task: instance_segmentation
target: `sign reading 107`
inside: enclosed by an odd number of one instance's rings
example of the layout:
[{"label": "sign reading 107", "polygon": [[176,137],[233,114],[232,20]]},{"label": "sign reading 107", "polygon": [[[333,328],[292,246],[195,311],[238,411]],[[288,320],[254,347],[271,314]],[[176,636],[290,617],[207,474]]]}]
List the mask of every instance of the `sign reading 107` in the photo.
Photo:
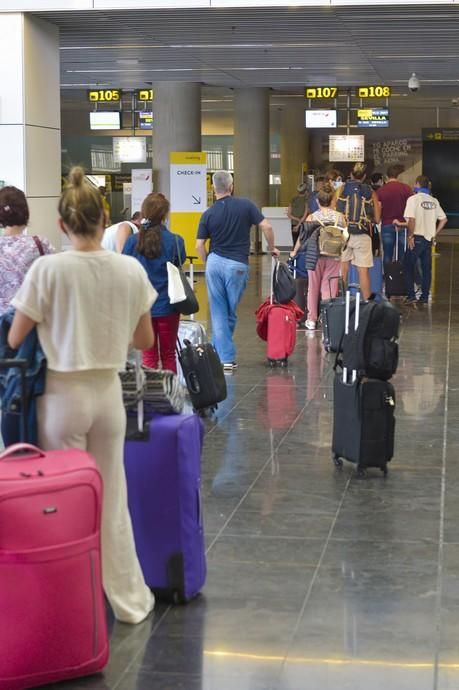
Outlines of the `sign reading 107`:
[{"label": "sign reading 107", "polygon": [[318,99],[323,98],[328,99],[332,99],[336,98],[338,91],[338,87],[334,86],[317,86],[313,87],[305,87],[305,97],[309,99]]}]

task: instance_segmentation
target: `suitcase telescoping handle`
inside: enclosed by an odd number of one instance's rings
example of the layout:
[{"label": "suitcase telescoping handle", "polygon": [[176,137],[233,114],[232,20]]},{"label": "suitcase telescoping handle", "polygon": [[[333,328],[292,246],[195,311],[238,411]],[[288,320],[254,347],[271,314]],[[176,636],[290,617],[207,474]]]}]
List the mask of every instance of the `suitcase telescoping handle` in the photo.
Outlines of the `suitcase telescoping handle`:
[{"label": "suitcase telescoping handle", "polygon": [[143,398],[144,376],[142,369],[142,356],[140,350],[135,350],[135,363],[136,385],[136,392],[138,397],[137,406],[137,423],[139,432],[143,434],[144,428],[144,402]]},{"label": "suitcase telescoping handle", "polygon": [[13,458],[17,457],[17,453],[21,452],[22,453],[26,451],[34,454],[32,455],[27,455],[25,458],[22,454],[20,457],[21,460],[28,459],[36,459],[37,456],[41,458],[46,457],[46,453],[38,447],[31,444],[25,443],[18,443],[10,446],[1,453],[0,454],[0,461],[4,460],[8,458]]},{"label": "suitcase telescoping handle", "polygon": [[21,402],[20,425],[21,442],[27,442],[27,423],[28,409],[26,389],[26,375],[28,363],[26,359],[18,358],[6,358],[4,359],[0,359],[0,369],[9,369],[14,368],[19,369],[21,382]]},{"label": "suitcase telescoping handle", "polygon": [[272,306],[273,302],[274,288],[274,283],[276,276],[277,269],[279,260],[276,256],[272,256],[272,265],[271,278],[270,299],[270,303]]},{"label": "suitcase telescoping handle", "polygon": [[[395,260],[397,263],[399,259],[398,238],[398,232],[400,232],[400,230],[396,233],[395,250]],[[406,254],[407,246],[407,228],[405,225],[404,234],[404,251]]]},{"label": "suitcase telescoping handle", "polygon": [[329,292],[331,296],[331,287],[332,281],[338,281],[338,289],[343,295],[345,294],[345,290],[344,281],[342,277],[343,276],[337,275],[338,276],[333,276],[328,279],[329,287]]},{"label": "suitcase telescoping handle", "polygon": [[[346,292],[345,305],[345,335],[349,335],[350,321],[350,310],[351,294],[349,288]],[[354,319],[354,331],[358,330],[359,321],[360,305],[360,291],[357,289],[356,296]],[[348,371],[347,367],[344,362],[343,371],[343,383],[347,384],[348,376]],[[356,382],[357,375],[357,371],[353,369],[352,374],[352,383]]]}]

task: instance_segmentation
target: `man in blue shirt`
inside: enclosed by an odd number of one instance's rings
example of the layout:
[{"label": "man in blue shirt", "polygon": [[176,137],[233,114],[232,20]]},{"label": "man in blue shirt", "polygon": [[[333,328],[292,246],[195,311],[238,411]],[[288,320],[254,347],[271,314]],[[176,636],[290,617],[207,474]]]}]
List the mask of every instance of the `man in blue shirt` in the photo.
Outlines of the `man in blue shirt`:
[{"label": "man in blue shirt", "polygon": [[[232,197],[233,179],[231,174],[225,171],[218,171],[213,176],[213,185],[217,201],[203,214],[198,230],[196,248],[198,255],[206,266],[206,279],[212,324],[213,343],[223,364],[226,373],[233,373],[236,367],[236,350],[233,339],[237,318],[236,310],[247,285],[249,272],[248,259],[250,251],[250,230],[253,225],[258,225],[265,236],[270,253],[277,256],[279,252],[274,245],[274,235],[272,227],[259,210],[249,199]],[[210,248],[207,254],[205,243],[210,239]]]}]

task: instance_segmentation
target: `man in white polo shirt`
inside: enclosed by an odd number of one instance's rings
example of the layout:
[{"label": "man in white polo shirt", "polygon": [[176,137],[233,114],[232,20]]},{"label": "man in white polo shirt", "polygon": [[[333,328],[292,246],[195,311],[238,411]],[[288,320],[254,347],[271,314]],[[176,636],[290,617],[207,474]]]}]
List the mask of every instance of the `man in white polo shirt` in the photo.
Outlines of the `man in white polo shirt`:
[{"label": "man in white polo shirt", "polygon": [[407,290],[407,302],[416,303],[414,278],[416,263],[420,261],[422,273],[421,291],[420,303],[428,303],[431,285],[432,263],[432,241],[447,223],[447,218],[437,199],[431,196],[429,179],[425,176],[419,176],[416,180],[414,195],[408,198],[404,214],[408,228],[408,250],[405,256],[405,274]]}]

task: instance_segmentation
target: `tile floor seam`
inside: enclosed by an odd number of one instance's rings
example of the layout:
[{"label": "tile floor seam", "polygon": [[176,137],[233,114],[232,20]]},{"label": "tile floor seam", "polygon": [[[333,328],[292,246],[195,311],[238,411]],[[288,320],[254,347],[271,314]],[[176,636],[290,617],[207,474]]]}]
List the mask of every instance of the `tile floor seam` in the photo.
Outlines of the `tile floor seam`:
[{"label": "tile floor seam", "polygon": [[307,589],[301,608],[298,614],[297,620],[289,640],[286,654],[282,664],[280,675],[282,674],[286,662],[288,658],[288,653],[291,646],[298,631],[300,623],[310,599],[314,585],[317,579],[318,574],[324,560],[327,549],[332,537],[332,534],[336,524],[349,487],[352,480],[352,474],[348,479],[344,488],[342,496],[331,525],[312,577]]},{"label": "tile floor seam", "polygon": [[248,396],[258,387],[261,385],[256,382],[250,389],[247,393],[243,395],[241,399],[225,414],[220,418],[218,418],[217,423],[215,423],[213,427],[206,432],[205,437],[206,438],[216,429],[218,428],[220,424],[228,418],[233,412],[245,399]]},{"label": "tile floor seam", "polygon": [[[275,448],[271,448],[271,452],[268,458],[261,468],[243,496],[241,498],[219,531],[215,538],[210,544],[206,550],[206,556],[218,540],[236,513],[243,503],[275,456],[285,439],[295,426],[311,402],[311,400],[307,400],[305,404],[301,409]],[[317,385],[314,390],[314,394],[316,393],[319,387]]]},{"label": "tile floor seam", "polygon": [[448,418],[449,396],[449,385],[451,354],[452,297],[454,277],[454,244],[452,248],[450,265],[449,298],[447,338],[446,356],[444,409],[441,480],[440,516],[439,531],[438,558],[437,585],[436,618],[436,640],[434,664],[434,669],[433,690],[438,690],[439,682],[440,648],[441,640],[441,626],[442,610],[443,582],[444,537],[445,517],[446,477],[446,464],[448,445]]},{"label": "tile floor seam", "polygon": [[152,628],[150,634],[146,640],[145,645],[140,648],[133,656],[131,660],[127,666],[123,670],[119,678],[113,686],[112,690],[117,690],[120,686],[120,684],[133,667],[140,655],[144,652],[145,648],[148,644],[149,640],[152,638],[163,621],[172,608],[173,606],[169,605]]}]

